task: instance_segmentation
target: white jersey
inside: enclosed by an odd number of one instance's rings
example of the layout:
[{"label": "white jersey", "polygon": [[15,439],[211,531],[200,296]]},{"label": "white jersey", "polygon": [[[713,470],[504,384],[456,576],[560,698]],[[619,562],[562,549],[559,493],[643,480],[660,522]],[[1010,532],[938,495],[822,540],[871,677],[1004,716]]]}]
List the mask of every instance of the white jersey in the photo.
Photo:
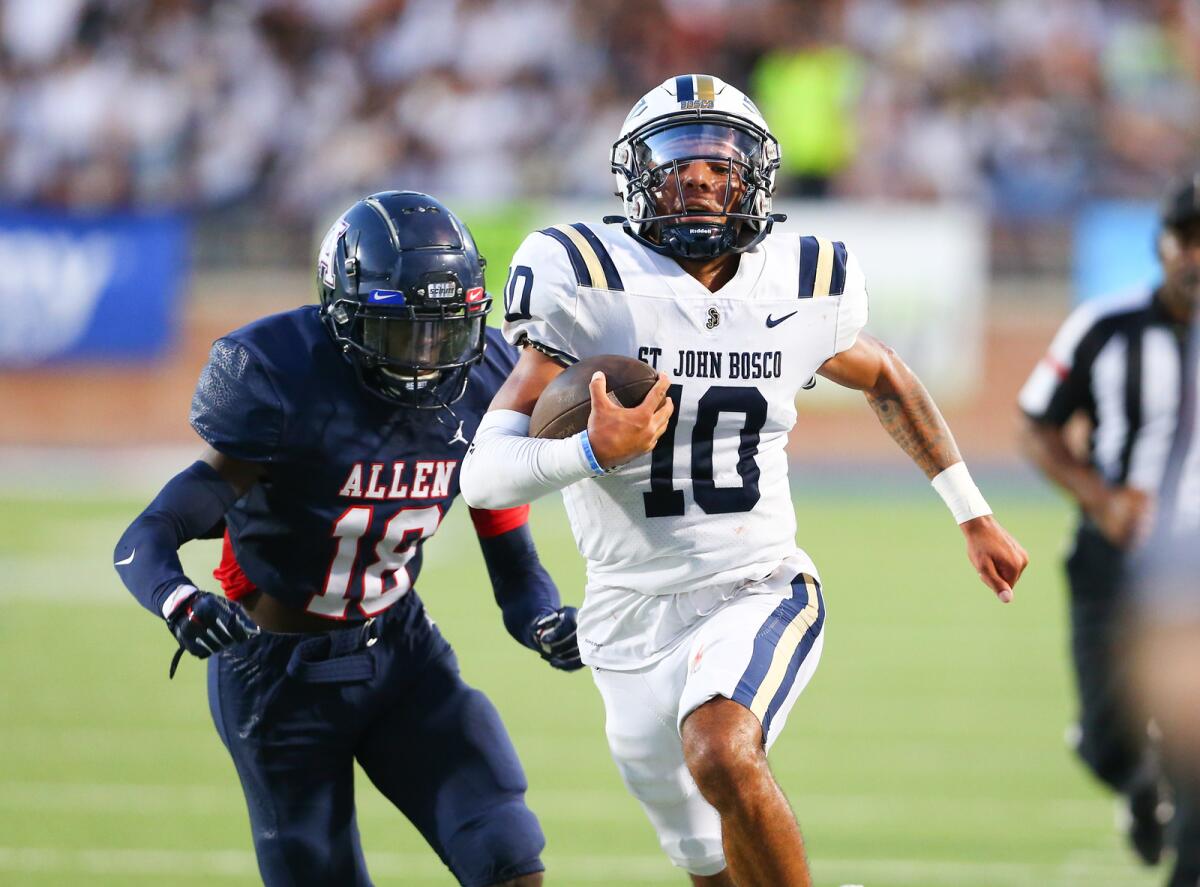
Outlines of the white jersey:
[{"label": "white jersey", "polygon": [[773,573],[786,559],[816,577],[812,562],[796,545],[785,445],[796,420],[795,397],[827,359],[853,345],[868,316],[864,275],[843,243],[776,232],[742,255],[735,277],[714,294],[671,259],[651,250],[618,227],[578,224],[547,228],[528,236],[514,257],[505,291],[505,337],[515,344],[529,344],[567,365],[583,358],[612,353],[636,358],[669,375],[676,414],[655,450],[605,477],[585,479],[562,490],[565,506],[588,572],[586,600],[580,615],[581,652],[586,663],[613,669],[636,668],[660,658],[696,619]]}]

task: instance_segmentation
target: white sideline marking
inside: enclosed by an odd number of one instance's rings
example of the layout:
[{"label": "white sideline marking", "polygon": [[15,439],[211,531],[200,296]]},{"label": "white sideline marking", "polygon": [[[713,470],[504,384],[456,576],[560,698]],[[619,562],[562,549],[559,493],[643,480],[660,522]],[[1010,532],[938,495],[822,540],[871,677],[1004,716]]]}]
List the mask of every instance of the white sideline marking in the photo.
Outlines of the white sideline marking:
[{"label": "white sideline marking", "polygon": [[[1081,884],[1091,887],[1128,887],[1137,870],[1097,856],[1094,863],[1086,864],[1077,856],[1062,865],[997,862],[926,861],[903,859],[816,859],[813,865],[823,878],[835,872],[838,878],[850,877],[861,883],[884,877],[922,885],[954,885],[986,883],[1016,887]],[[113,875],[174,875],[183,870],[193,874],[215,877],[246,877],[258,873],[254,855],[248,850],[187,851],[143,849],[76,849],[0,847],[0,871],[32,873],[62,872]],[[668,881],[675,875],[666,859],[655,856],[546,855],[548,870],[569,866],[572,882]],[[391,877],[427,878],[450,875],[431,852],[427,854],[368,853],[368,865],[373,874]]]}]

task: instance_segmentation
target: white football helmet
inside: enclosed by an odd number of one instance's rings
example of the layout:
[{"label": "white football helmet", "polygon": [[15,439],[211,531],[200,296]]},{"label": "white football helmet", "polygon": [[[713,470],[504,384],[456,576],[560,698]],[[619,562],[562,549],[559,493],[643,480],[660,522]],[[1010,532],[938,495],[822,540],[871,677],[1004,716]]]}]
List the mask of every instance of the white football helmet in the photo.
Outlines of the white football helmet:
[{"label": "white football helmet", "polygon": [[779,145],[756,106],[744,93],[712,75],[687,74],[670,78],[638,100],[625,120],[612,150],[611,164],[624,205],[626,226],[630,233],[655,251],[687,259],[704,259],[752,248],[769,232],[774,222],[786,218],[771,212],[776,173],[780,163]]}]

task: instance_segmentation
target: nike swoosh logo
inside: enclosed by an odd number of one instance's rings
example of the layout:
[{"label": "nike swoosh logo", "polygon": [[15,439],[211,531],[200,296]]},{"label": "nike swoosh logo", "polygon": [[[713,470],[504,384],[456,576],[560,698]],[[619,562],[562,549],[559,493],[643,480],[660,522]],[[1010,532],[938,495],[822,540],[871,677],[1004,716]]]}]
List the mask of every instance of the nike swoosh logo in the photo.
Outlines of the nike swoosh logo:
[{"label": "nike swoosh logo", "polygon": [[777,319],[773,319],[770,314],[766,319],[766,325],[768,328],[772,328],[785,321],[797,313],[797,311],[794,311]]},{"label": "nike swoosh logo", "polygon": [[381,290],[371,291],[369,300],[372,302],[378,302],[391,301],[397,299],[403,299],[404,294],[401,292]]},{"label": "nike swoosh logo", "polygon": [[122,560],[115,562],[114,566],[120,566],[127,565],[133,562],[136,552],[136,547],[128,557]]}]

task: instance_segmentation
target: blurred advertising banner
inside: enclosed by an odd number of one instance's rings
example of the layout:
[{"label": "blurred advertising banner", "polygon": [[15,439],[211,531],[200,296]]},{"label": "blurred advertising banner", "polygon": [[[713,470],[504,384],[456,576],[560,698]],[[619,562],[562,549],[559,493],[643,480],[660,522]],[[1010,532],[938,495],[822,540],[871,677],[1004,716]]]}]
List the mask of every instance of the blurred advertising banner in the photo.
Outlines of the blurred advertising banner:
[{"label": "blurred advertising banner", "polygon": [[187,228],[181,216],[79,215],[0,209],[0,267],[6,270],[0,281],[0,367],[14,368],[63,362],[147,360],[164,354],[174,332],[186,272]]},{"label": "blurred advertising banner", "polygon": [[1161,277],[1156,253],[1155,240],[1160,225],[1158,208],[1152,203],[1125,201],[1098,201],[1089,204],[1079,213],[1074,230],[1073,272],[1076,301],[1131,292],[1154,285]]},{"label": "blurred advertising banner", "polygon": [[[943,405],[969,399],[981,382],[984,354],[984,311],[988,280],[988,232],[986,215],[977,208],[956,204],[922,204],[776,201],[774,211],[788,214],[788,220],[774,230],[803,235],[813,235],[844,243],[863,267],[870,299],[867,331],[893,347]],[[617,209],[611,204],[578,204],[548,206],[536,216],[536,226],[581,220],[596,221]],[[862,395],[819,380],[816,387],[801,397],[809,402],[861,404]]]}]

